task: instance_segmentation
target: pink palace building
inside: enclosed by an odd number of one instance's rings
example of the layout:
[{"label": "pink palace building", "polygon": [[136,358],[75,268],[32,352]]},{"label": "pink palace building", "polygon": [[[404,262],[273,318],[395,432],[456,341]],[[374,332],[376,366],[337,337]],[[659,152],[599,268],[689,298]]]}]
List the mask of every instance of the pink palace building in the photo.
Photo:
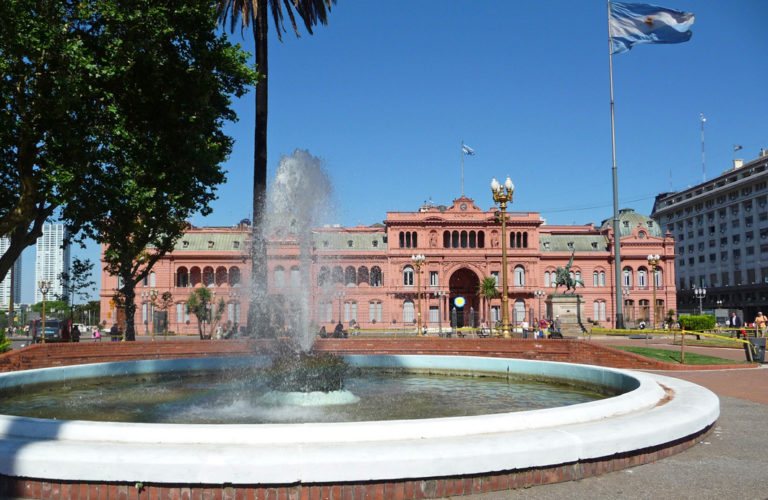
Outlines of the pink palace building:
[{"label": "pink palace building", "polygon": [[[309,287],[309,314],[312,328],[324,327],[330,332],[340,320],[346,329],[353,322],[363,329],[415,329],[420,288],[422,324],[431,331],[457,326],[475,326],[500,320],[501,298],[484,301],[477,292],[483,278],[495,279],[500,292],[502,280],[502,237],[507,246],[507,272],[510,322],[517,325],[547,317],[546,296],[554,291],[555,268],[565,267],[574,252],[571,273],[585,283],[577,288],[583,303],[582,319],[608,328],[614,325],[616,309],[614,283],[614,239],[612,218],[600,225],[547,225],[538,212],[508,212],[507,234],[502,236],[495,206],[483,211],[470,198],[460,197],[449,206],[424,206],[413,212],[388,212],[383,224],[353,227],[326,227],[313,229],[310,256],[302,265],[297,241],[292,234],[272,234],[268,246],[270,305],[274,324],[281,327],[291,323],[298,314],[301,291]],[[246,326],[250,268],[248,253],[250,227],[242,223],[234,227],[189,228],[173,250],[155,265],[147,280],[136,288],[136,332],[153,331],[152,291],[172,293],[173,303],[166,310],[169,331],[185,334],[197,333],[197,322],[184,307],[193,288],[207,286],[227,304],[221,321]],[[650,326],[654,309],[658,326],[675,303],[674,240],[650,218],[626,209],[620,211],[620,233],[624,319],[630,328],[644,319]],[[102,273],[101,320],[109,325],[120,317],[111,301],[117,286],[116,277]],[[654,291],[648,255],[660,255],[655,277],[656,308],[651,308]],[[411,259],[414,254],[425,255],[419,274]],[[464,298],[465,306],[457,308],[455,298]]]}]

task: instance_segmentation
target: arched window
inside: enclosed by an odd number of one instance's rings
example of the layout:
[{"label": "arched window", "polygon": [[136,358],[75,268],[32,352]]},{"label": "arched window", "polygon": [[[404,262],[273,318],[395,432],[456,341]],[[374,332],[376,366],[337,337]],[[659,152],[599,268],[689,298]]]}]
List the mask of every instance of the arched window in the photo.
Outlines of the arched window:
[{"label": "arched window", "polygon": [[154,271],[151,271],[149,274],[149,286],[151,287],[155,287],[156,285],[156,276]]},{"label": "arched window", "polygon": [[405,300],[403,304],[403,324],[414,323],[415,314],[415,310],[413,301],[409,300]]},{"label": "arched window", "polygon": [[450,248],[450,232],[446,230],[443,234],[443,247],[446,248]]},{"label": "arched window", "polygon": [[413,286],[414,282],[414,270],[412,266],[409,265],[404,268],[403,273],[403,286]]},{"label": "arched window", "polygon": [[410,232],[406,232],[405,235],[405,247],[407,248],[411,248],[412,246],[412,233]]},{"label": "arched window", "polygon": [[[593,285],[594,287],[598,287],[599,285],[599,276],[597,271],[594,271],[593,274]],[[595,315],[594,317],[596,317]]]},{"label": "arched window", "polygon": [[189,275],[186,267],[179,267],[176,273],[176,287],[180,287],[184,288],[189,286]]},{"label": "arched window", "polygon": [[336,283],[343,284],[344,282],[344,271],[341,266],[334,266],[332,270],[332,281],[335,285]]},{"label": "arched window", "polygon": [[604,271],[600,271],[599,275],[599,279],[600,285],[598,286],[605,287],[606,285],[606,274]]},{"label": "arched window", "polygon": [[514,320],[515,324],[519,324],[525,321],[526,312],[525,309],[525,302],[521,299],[517,299],[514,304]]},{"label": "arched window", "polygon": [[377,266],[371,267],[370,279],[369,283],[371,287],[378,287],[382,286],[382,274],[381,269]]},{"label": "arched window", "polygon": [[484,231],[478,231],[478,248],[484,248],[485,246],[485,240]]},{"label": "arched window", "polygon": [[290,286],[294,288],[298,288],[300,284],[301,280],[301,275],[299,266],[293,265],[290,270]]},{"label": "arched window", "polygon": [[330,277],[330,269],[326,266],[322,266],[319,271],[318,276],[318,286],[324,286],[329,283]]},{"label": "arched window", "polygon": [[451,234],[451,247],[454,248],[459,248],[459,232],[454,230]]},{"label": "arched window", "polygon": [[221,266],[216,269],[215,278],[216,286],[221,286],[227,284],[228,280],[227,273],[227,269]]},{"label": "arched window", "polygon": [[241,275],[239,267],[234,266],[229,269],[228,276],[229,282],[229,286],[236,287],[240,285],[241,281]]},{"label": "arched window", "polygon": [[274,270],[274,284],[277,289],[282,289],[284,286],[284,268],[281,266],[276,266]]},{"label": "arched window", "polygon": [[517,232],[516,235],[516,239],[517,247],[520,248],[522,247],[522,234],[521,232]]},{"label": "arched window", "polygon": [[544,287],[549,287],[551,286],[550,281],[550,272],[548,271],[547,270],[544,274]]},{"label": "arched window", "polygon": [[468,236],[467,231],[461,231],[460,235],[461,241],[461,245],[460,243],[461,248],[467,248],[468,244]]},{"label": "arched window", "polygon": [[632,269],[628,267],[625,267],[622,272],[622,285],[626,287],[631,287],[632,285]]},{"label": "arched window", "polygon": [[405,234],[404,232],[400,232],[399,235],[399,246],[400,248],[404,248],[405,246]]},{"label": "arched window", "polygon": [[412,234],[412,246],[413,248],[417,248],[418,246],[418,233],[414,231]]},{"label": "arched window", "polygon": [[656,288],[661,288],[663,283],[662,276],[662,270],[658,267],[656,267],[654,274],[654,280]]},{"label": "arched window", "polygon": [[352,266],[348,266],[345,270],[345,275],[344,282],[345,286],[354,286],[356,283],[356,269]]},{"label": "arched window", "polygon": [[[575,274],[575,279],[578,281],[583,281],[582,278],[581,272],[580,271],[576,271]],[[582,286],[577,283],[576,286]]]},{"label": "arched window", "polygon": [[599,301],[595,301],[593,304],[593,314],[592,319],[595,320],[599,320],[599,311],[600,313],[599,306]]},{"label": "arched window", "polygon": [[523,248],[528,248],[528,233],[526,232],[527,233],[523,233]]},{"label": "arched window", "polygon": [[469,234],[469,248],[476,248],[476,232],[474,231],[470,231]]},{"label": "arched window", "polygon": [[358,268],[357,273],[357,284],[366,283],[366,285],[369,281],[369,272],[367,267],[363,266],[362,266]]},{"label": "arched window", "polygon": [[195,266],[190,269],[190,283],[192,287],[194,287],[201,283],[201,272],[199,267]]},{"label": "arched window", "polygon": [[203,270],[203,285],[207,287],[214,287],[214,271],[212,267],[206,266]]},{"label": "arched window", "polygon": [[604,301],[600,301],[599,308],[600,306],[600,312],[599,316],[601,322],[606,320],[606,302]]},{"label": "arched window", "polygon": [[525,271],[523,266],[519,265],[514,268],[514,286],[518,287],[525,286]]},{"label": "arched window", "polygon": [[638,287],[642,288],[646,288],[648,286],[647,277],[647,272],[646,268],[642,267],[638,269],[637,275]]},{"label": "arched window", "polygon": [[512,231],[509,235],[509,247],[510,249],[515,248],[515,233],[513,232]]}]

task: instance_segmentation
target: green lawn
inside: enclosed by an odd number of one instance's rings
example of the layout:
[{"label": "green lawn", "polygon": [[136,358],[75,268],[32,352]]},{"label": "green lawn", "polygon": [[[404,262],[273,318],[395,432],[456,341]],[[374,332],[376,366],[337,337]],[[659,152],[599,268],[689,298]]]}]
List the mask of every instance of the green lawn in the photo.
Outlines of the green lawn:
[{"label": "green lawn", "polygon": [[[612,347],[641,355],[653,359],[674,363],[680,363],[680,350],[656,349],[652,348],[629,346],[614,346]],[[736,361],[717,357],[687,352],[685,354],[685,365],[708,365],[731,364],[747,364],[747,361]]]}]

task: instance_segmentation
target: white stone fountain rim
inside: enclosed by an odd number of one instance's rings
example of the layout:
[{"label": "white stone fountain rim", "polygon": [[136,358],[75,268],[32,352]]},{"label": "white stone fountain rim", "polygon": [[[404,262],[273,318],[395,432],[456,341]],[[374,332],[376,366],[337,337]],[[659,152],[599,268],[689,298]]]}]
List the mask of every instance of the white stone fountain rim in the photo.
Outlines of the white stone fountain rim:
[{"label": "white stone fountain rim", "polygon": [[[587,365],[468,356],[361,356],[347,356],[354,365],[506,372],[574,379],[611,386],[637,386],[628,393],[604,400],[544,410],[463,417],[341,423],[219,425],[215,424],[142,424],[47,420],[0,415],[0,474],[66,480],[177,483],[289,484],[296,482],[366,481],[471,474],[558,464],[608,456],[668,443],[695,434],[718,420],[720,403],[715,395],[700,386],[672,378]],[[254,362],[253,358],[212,358],[105,363],[0,374],[0,386],[16,385],[20,376],[28,383],[72,377],[177,369],[195,369]],[[660,383],[675,393],[670,401],[659,405],[666,394]]]}]

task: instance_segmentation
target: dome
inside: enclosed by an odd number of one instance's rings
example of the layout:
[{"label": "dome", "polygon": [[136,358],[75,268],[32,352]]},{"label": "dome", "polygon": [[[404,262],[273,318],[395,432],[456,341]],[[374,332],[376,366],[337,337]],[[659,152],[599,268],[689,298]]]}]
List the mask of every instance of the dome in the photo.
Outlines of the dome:
[{"label": "dome", "polygon": [[[635,228],[639,225],[646,229],[649,235],[655,237],[663,237],[661,229],[657,222],[653,219],[647,216],[635,212],[634,209],[626,208],[619,210],[619,227],[620,237],[624,237],[630,235]],[[603,230],[613,226],[613,217],[602,221],[600,229]]]}]

